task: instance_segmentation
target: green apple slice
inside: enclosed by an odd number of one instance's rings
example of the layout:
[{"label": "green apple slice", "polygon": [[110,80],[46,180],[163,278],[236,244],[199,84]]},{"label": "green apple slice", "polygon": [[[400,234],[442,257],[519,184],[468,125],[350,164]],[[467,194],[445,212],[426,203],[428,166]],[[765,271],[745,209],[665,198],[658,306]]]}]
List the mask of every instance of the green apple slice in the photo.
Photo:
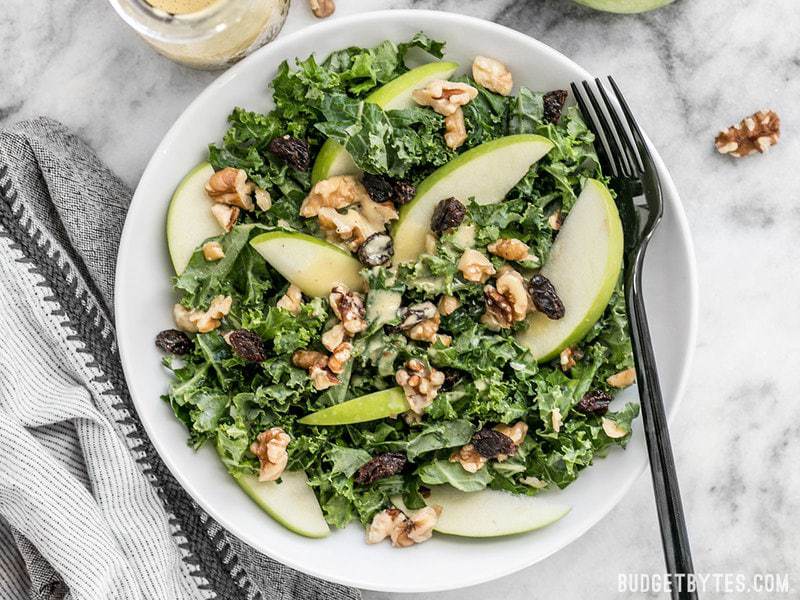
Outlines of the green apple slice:
[{"label": "green apple slice", "polygon": [[[542,528],[559,520],[569,512],[570,506],[534,497],[512,494],[507,492],[488,489],[469,493],[460,491],[448,485],[432,486],[430,495],[424,500],[429,506],[438,505],[442,507],[442,512],[433,530],[445,534],[477,538],[496,537],[523,533]],[[392,497],[393,503],[405,513],[414,513],[402,503],[402,497]]]},{"label": "green apple slice", "polygon": [[398,221],[394,226],[393,235],[395,249],[394,265],[415,260],[424,249],[426,235],[430,230],[430,222],[435,206],[445,198],[454,197],[465,203],[470,197],[480,204],[499,203],[527,172],[533,164],[546,154],[553,146],[552,142],[541,136],[530,134],[521,134],[503,137],[482,144],[467,151],[435,171],[418,186],[415,198],[401,209]]},{"label": "green apple slice", "polygon": [[603,313],[609,301],[619,277],[622,264],[623,244],[623,230],[616,205],[607,188],[598,180],[588,179],[582,192],[558,233],[547,262],[541,271],[553,284],[565,307],[565,316],[557,320],[548,319],[543,313],[537,312],[530,319],[528,327],[516,337],[520,343],[530,349],[536,360],[545,361],[557,356],[561,350],[581,340]]},{"label": "green apple slice", "polygon": [[308,478],[302,470],[294,472],[283,472],[280,483],[272,481],[260,482],[256,476],[244,475],[235,477],[236,481],[252,500],[272,518],[291,531],[310,538],[323,538],[330,534],[330,530],[314,492],[307,484]]},{"label": "green apple slice", "polygon": [[365,395],[312,413],[300,419],[299,422],[306,425],[331,426],[365,422],[390,417],[394,417],[409,410],[409,406],[402,388],[396,387]]},{"label": "green apple slice", "polygon": [[214,173],[213,167],[207,163],[202,163],[190,171],[181,181],[174,192],[167,211],[166,232],[169,254],[175,271],[178,275],[185,269],[193,253],[206,239],[225,233],[212,214],[210,210],[214,203],[205,191],[204,185]]},{"label": "green apple slice", "polygon": [[640,13],[650,11],[667,5],[675,0],[574,0],[578,3],[597,10],[616,13]]},{"label": "green apple slice", "polygon": [[328,295],[335,284],[343,284],[351,289],[362,289],[364,282],[359,273],[363,266],[346,251],[321,239],[304,234],[279,231],[272,231],[255,236],[249,243],[274,268],[290,282],[298,286],[306,296],[321,297]]},{"label": "green apple slice", "polygon": [[[375,103],[385,110],[395,110],[413,107],[415,104],[411,96],[413,90],[423,87],[433,80],[438,79],[448,79],[458,67],[457,63],[449,62],[432,62],[413,69],[382,86],[367,97],[365,101]],[[332,140],[328,140],[322,146],[315,161],[312,171],[312,183],[337,175],[360,174],[360,170],[344,147]]]}]

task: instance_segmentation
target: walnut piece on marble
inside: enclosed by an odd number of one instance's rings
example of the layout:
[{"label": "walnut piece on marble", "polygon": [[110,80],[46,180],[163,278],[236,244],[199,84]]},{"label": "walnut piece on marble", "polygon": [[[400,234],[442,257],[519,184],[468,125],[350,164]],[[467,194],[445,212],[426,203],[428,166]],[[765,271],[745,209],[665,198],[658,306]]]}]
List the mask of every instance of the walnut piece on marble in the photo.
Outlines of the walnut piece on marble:
[{"label": "walnut piece on marble", "polygon": [[458,108],[467,104],[476,97],[478,93],[477,89],[465,83],[448,81],[438,79],[430,82],[423,88],[417,89],[412,92],[412,97],[416,103],[422,106],[430,106],[436,112],[446,117],[456,112]]},{"label": "walnut piece on marble", "polygon": [[309,0],[312,13],[318,18],[326,18],[333,14],[335,10],[335,4],[334,0]]},{"label": "walnut piece on marble", "polygon": [[259,458],[260,466],[258,481],[274,481],[278,479],[285,469],[288,462],[288,455],[287,448],[291,438],[281,427],[273,427],[260,433],[250,447],[250,451]]},{"label": "walnut piece on marble", "polygon": [[216,202],[240,208],[247,211],[255,209],[251,195],[255,189],[255,185],[247,180],[247,175],[244,170],[231,167],[227,167],[214,173],[205,185],[205,190],[209,197]]},{"label": "walnut piece on marble", "polygon": [[720,132],[715,139],[715,146],[718,152],[735,157],[745,157],[757,152],[763,154],[773,145],[777,144],[780,136],[780,118],[773,110],[762,110],[743,119],[738,125],[734,125]]},{"label": "walnut piece on marble", "polygon": [[497,60],[479,55],[475,57],[472,67],[472,71],[473,79],[480,85],[487,89],[503,96],[507,96],[511,93],[513,86],[513,77],[506,65]]}]

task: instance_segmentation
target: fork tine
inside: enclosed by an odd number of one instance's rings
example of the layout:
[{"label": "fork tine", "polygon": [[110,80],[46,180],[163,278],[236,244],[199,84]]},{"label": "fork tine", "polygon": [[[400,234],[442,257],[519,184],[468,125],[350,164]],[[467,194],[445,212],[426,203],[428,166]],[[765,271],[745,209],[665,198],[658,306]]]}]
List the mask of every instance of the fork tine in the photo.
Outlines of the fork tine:
[{"label": "fork tine", "polygon": [[612,77],[608,76],[609,81],[619,102],[621,108],[635,140],[638,144],[637,149],[638,151],[634,153],[640,172],[644,172],[644,164],[642,158],[642,152],[648,153],[647,147],[640,129],[637,123],[633,117],[628,105],[618,86]]},{"label": "fork tine", "polygon": [[620,174],[625,177],[629,177],[632,175],[629,166],[625,160],[625,157],[619,146],[613,129],[606,118],[605,114],[591,89],[588,81],[583,81],[582,84],[585,91],[594,110],[596,116],[603,130],[604,136],[608,143],[610,152],[619,166]]},{"label": "fork tine", "polygon": [[638,158],[638,151],[634,141],[622,123],[617,110],[611,102],[609,97],[599,78],[594,80],[604,102],[606,110],[610,116],[614,124],[616,133],[620,143],[622,154],[621,161],[624,162],[626,170],[633,175],[640,175],[642,171],[639,167]]},{"label": "fork tine", "polygon": [[593,115],[589,110],[581,92],[576,84],[573,81],[570,85],[575,98],[582,114],[586,120],[587,125],[595,135],[596,139],[599,143],[595,144],[595,146],[602,169],[614,176],[618,176],[618,170],[615,163],[611,159],[609,153],[606,149],[605,142],[602,130],[598,125]]}]

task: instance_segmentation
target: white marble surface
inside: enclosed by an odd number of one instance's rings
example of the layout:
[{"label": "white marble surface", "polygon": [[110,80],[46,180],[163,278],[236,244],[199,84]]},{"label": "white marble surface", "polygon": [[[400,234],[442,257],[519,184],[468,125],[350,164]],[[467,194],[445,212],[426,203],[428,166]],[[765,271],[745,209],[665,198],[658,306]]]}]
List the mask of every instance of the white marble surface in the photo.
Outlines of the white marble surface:
[{"label": "white marble surface", "polygon": [[[797,308],[800,291],[800,200],[797,188],[800,157],[800,57],[797,40],[800,12],[797,0],[685,0],[645,16],[603,15],[562,0],[446,0],[338,0],[337,16],[373,8],[414,6],[462,12],[490,19],[537,37],[596,73],[614,73],[670,169],[681,192],[695,240],[701,289],[700,330],[689,390],[673,426],[673,440],[698,572],[789,573],[796,594],[800,594],[800,474],[797,458],[800,453],[800,312]],[[104,0],[4,0],[0,21],[0,126],[41,113],[59,119],[82,134],[129,184],[134,185],[162,135],[190,100],[216,76],[176,66],[151,51],[116,16]],[[649,475],[645,473],[615,510],[582,538],[545,562],[502,580],[467,590],[419,598],[530,600],[536,598],[618,598],[617,573],[659,573],[663,566]],[[768,156],[735,161],[712,152],[715,131],[763,107],[773,107],[783,118],[784,138]],[[304,0],[295,0],[285,31],[294,30],[313,21]],[[387,599],[393,595],[366,593],[368,599]]]}]

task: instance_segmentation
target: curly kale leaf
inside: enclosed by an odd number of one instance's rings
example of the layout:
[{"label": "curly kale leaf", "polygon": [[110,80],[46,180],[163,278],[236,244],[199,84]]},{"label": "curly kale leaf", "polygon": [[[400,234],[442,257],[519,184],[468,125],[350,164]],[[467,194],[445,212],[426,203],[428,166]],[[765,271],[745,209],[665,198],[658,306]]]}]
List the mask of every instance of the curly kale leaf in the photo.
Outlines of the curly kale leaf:
[{"label": "curly kale leaf", "polygon": [[257,225],[239,225],[227,234],[213,238],[221,243],[225,256],[219,261],[206,261],[201,248],[196,249],[184,271],[174,281],[174,287],[184,293],[180,302],[188,308],[206,309],[213,297],[220,295],[235,297],[237,306],[260,304],[265,294],[273,285],[271,275],[264,260],[248,243],[252,236],[259,231]]},{"label": "curly kale leaf", "polygon": [[325,97],[321,106],[321,113],[324,120],[314,126],[326,137],[344,146],[358,166],[365,171],[401,178],[412,177],[415,169],[423,165],[428,169],[445,163],[454,155],[446,146],[441,132],[443,121],[442,117],[432,111],[419,108],[411,108],[393,111],[385,111],[376,104],[354,99],[341,94]]}]

